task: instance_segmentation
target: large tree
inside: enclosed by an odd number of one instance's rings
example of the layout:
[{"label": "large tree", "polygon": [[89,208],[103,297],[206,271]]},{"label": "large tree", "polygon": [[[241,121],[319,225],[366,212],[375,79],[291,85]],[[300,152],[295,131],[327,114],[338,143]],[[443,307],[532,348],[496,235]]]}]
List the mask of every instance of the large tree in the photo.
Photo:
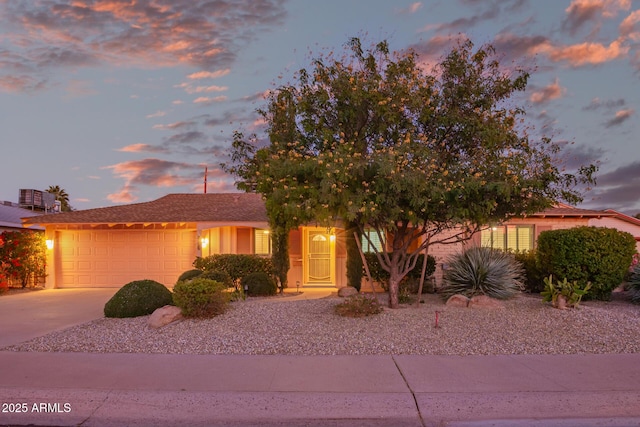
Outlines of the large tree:
[{"label": "large tree", "polygon": [[429,73],[422,67],[414,51],[390,52],[385,41],[364,52],[359,39],[351,39],[347,55],[337,59],[331,55],[315,59],[312,71],[300,70],[294,84],[284,85],[271,92],[265,109],[260,111],[268,125],[269,144],[261,148],[238,133],[234,141],[233,166],[227,168],[239,178],[239,187],[264,194],[271,211],[293,225],[307,221],[346,221],[376,232],[385,250],[375,251],[382,267],[389,272],[389,303],[392,308],[398,307],[398,286],[403,277],[415,266],[419,253],[428,251],[429,244],[457,242],[468,238],[483,226],[541,210],[560,200],[575,203],[581,199],[575,185],[592,181],[593,166],[583,168],[575,174],[564,173],[557,160],[558,146],[547,138],[532,142],[520,120],[526,111],[515,105],[514,95],[525,90],[529,76],[524,70],[502,68],[491,46],[476,47],[468,40],[453,48]]}]

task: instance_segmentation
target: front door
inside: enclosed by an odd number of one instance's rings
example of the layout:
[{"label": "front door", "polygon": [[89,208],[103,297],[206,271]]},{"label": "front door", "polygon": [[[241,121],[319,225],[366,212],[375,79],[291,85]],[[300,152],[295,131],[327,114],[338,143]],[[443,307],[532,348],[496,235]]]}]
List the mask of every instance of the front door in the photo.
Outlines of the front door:
[{"label": "front door", "polygon": [[335,285],[335,278],[334,274],[335,266],[335,238],[323,228],[306,228],[304,234],[305,243],[304,278],[305,284],[314,285],[326,285],[330,286]]}]

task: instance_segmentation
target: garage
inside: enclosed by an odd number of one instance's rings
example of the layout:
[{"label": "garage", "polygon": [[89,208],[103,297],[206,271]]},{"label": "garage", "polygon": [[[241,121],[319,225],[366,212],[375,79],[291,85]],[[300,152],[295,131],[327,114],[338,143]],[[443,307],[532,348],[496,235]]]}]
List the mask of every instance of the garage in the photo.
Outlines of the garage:
[{"label": "garage", "polygon": [[54,258],[57,265],[55,269],[57,287],[63,288],[80,287],[120,287],[132,280],[151,279],[172,287],[180,273],[191,268],[196,255],[196,230],[150,230],[129,228],[125,230],[56,230],[55,249],[58,253]]}]

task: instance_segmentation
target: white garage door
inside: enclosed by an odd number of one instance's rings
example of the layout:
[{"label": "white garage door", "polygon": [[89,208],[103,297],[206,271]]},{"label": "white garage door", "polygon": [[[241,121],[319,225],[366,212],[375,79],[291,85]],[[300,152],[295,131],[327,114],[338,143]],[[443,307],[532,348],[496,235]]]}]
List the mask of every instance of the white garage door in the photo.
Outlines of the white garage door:
[{"label": "white garage door", "polygon": [[196,232],[184,230],[116,230],[68,231],[58,231],[56,248],[58,252],[56,270],[56,287],[120,287],[131,281],[146,279],[155,280],[167,286],[173,286],[180,273],[191,268],[196,255]]}]

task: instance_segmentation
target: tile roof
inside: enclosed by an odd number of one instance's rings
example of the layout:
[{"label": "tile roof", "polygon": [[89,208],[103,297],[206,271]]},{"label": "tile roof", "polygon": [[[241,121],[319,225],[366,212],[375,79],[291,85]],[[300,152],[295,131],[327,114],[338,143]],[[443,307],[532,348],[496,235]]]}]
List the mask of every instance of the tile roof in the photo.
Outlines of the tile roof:
[{"label": "tile roof", "polygon": [[534,214],[528,215],[531,217],[567,217],[590,218],[611,217],[616,215],[606,211],[582,209],[563,204],[559,204],[555,206]]},{"label": "tile roof", "polygon": [[23,218],[24,224],[62,224],[87,223],[92,224],[127,223],[161,223],[184,222],[264,222],[268,221],[264,202],[260,194],[240,193],[210,193],[208,194],[171,194],[150,202],[91,209],[45,215],[34,218]]}]

